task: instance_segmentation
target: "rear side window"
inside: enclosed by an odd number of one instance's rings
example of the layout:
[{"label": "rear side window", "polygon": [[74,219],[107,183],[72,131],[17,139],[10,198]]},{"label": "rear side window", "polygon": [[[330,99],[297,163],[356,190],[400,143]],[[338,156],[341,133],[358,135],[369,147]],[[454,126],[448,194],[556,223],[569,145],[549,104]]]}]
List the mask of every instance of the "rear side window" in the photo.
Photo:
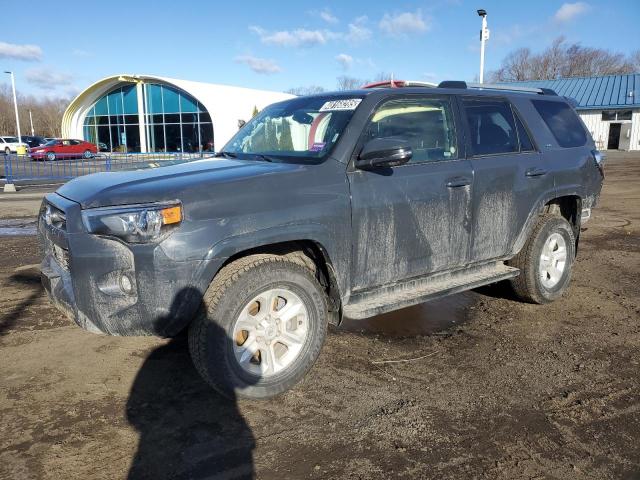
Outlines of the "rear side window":
[{"label": "rear side window", "polygon": [[509,102],[493,99],[463,99],[463,105],[470,132],[471,147],[474,155],[486,155],[519,152],[518,137],[512,111]]},{"label": "rear side window", "polygon": [[586,134],[581,122],[574,110],[570,106],[563,102],[536,100],[531,100],[534,106],[550,130],[560,146],[566,148],[584,146],[587,140]]}]

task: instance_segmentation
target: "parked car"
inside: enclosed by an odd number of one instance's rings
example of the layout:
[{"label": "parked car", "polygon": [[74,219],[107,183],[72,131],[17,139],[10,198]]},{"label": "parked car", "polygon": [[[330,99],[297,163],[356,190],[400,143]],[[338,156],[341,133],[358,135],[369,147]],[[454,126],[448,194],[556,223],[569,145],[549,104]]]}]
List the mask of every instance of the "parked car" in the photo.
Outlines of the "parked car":
[{"label": "parked car", "polygon": [[314,364],[325,338],[328,323],[339,325],[343,317],[364,318],[507,279],[520,299],[539,304],[553,301],[567,291],[582,227],[597,204],[604,176],[603,159],[569,101],[549,90],[518,89],[487,85],[477,88],[462,82],[442,82],[439,87],[374,88],[293,98],[267,107],[245,124],[217,155],[221,158],[146,170],[89,175],[71,181],[44,199],[38,228],[46,252],[41,267],[44,286],[54,304],[85,329],[113,335],[157,335],[170,338],[188,327],[189,348],[197,370],[209,384],[224,394],[260,398],[276,395],[295,385]]},{"label": "parked car", "polygon": [[102,152],[107,152],[110,150],[108,145],[107,144],[102,142],[98,142],[97,146],[99,151]]},{"label": "parked car", "polygon": [[42,146],[31,150],[30,156],[34,160],[44,160],[53,161],[57,159],[78,158],[84,158],[88,159],[93,157],[97,152],[97,147],[93,144],[82,140],[68,139],[57,139],[48,142]]},{"label": "parked car", "polygon": [[18,141],[18,137],[8,136],[0,136],[0,151],[2,151],[7,155],[13,153],[17,153],[18,146],[22,146],[26,148],[27,152],[29,151],[29,146],[25,143]]},{"label": "parked car", "polygon": [[25,135],[21,136],[21,141],[25,143],[30,147],[28,148],[34,148],[43,145],[47,142],[44,137],[40,136],[23,136]]}]

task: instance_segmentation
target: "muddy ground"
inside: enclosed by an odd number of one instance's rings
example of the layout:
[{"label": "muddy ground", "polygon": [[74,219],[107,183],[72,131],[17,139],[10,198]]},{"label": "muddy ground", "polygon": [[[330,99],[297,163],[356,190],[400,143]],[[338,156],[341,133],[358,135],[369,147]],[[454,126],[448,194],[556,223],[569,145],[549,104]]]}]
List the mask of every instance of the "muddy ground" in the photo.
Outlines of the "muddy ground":
[{"label": "muddy ground", "polygon": [[[555,304],[538,306],[514,302],[507,289],[497,286],[404,310],[359,324],[353,322],[331,331],[318,363],[299,386],[279,398],[263,402],[225,400],[209,389],[193,369],[184,338],[173,339],[100,337],[81,330],[50,307],[38,283],[36,239],[32,236],[1,236],[0,244],[0,479],[230,478],[255,473],[258,478],[336,478],[640,479],[640,155],[610,159],[601,206],[586,226],[570,292]],[[397,363],[372,363],[400,359],[416,359]]]}]

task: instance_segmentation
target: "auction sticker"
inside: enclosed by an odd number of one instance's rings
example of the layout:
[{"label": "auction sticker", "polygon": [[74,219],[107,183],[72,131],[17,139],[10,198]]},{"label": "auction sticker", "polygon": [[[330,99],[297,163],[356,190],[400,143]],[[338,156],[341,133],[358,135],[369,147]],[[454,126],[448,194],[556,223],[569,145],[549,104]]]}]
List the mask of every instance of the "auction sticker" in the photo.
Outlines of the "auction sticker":
[{"label": "auction sticker", "polygon": [[337,111],[354,110],[361,103],[362,99],[358,98],[352,99],[342,99],[330,101],[325,102],[319,111],[321,112],[332,111]]}]

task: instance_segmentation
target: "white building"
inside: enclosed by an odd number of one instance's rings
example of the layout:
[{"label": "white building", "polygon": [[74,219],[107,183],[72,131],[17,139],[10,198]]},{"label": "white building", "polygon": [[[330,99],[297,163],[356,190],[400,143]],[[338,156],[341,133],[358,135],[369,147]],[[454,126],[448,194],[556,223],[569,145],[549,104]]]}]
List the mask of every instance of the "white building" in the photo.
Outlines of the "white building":
[{"label": "white building", "polygon": [[593,137],[598,149],[605,150],[617,149],[622,150],[640,150],[640,74],[627,74],[595,77],[564,78],[553,80],[517,82],[512,83],[521,86],[528,86],[554,89],[557,94],[575,99],[578,105],[576,109]]},{"label": "white building", "polygon": [[88,87],[72,101],[63,115],[62,132],[64,137],[82,139],[98,144],[104,149],[111,151],[134,152],[175,151],[194,152],[222,147],[238,129],[240,121],[249,121],[255,109],[260,110],[272,103],[293,97],[290,94],[147,75],[115,75],[101,80]]}]

